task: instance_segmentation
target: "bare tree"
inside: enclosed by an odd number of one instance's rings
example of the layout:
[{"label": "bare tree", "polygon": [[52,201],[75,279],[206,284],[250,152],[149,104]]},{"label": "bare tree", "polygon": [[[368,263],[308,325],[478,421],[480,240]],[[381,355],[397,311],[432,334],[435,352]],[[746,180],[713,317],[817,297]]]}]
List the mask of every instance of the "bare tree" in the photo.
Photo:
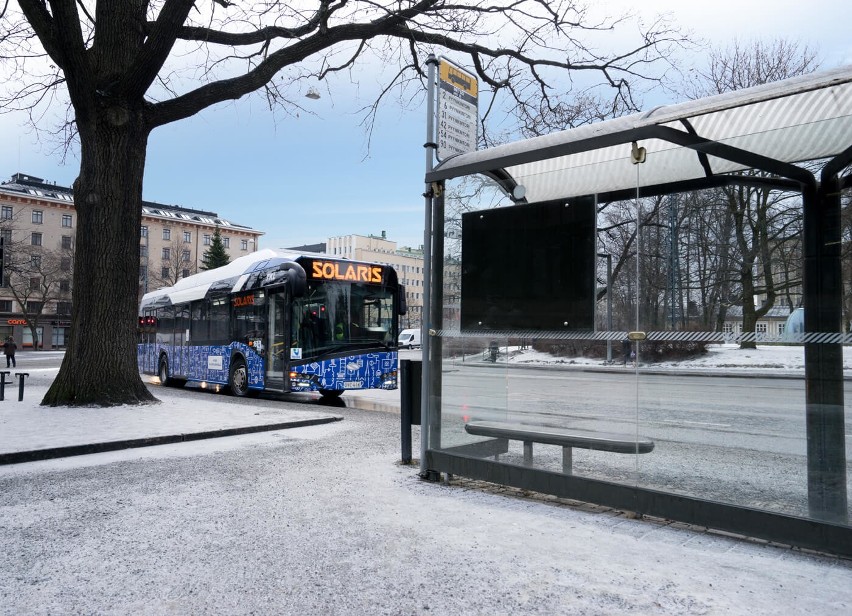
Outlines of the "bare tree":
[{"label": "bare tree", "polygon": [[[152,272],[148,271],[149,279],[153,284],[152,289],[165,287],[174,285],[183,278],[196,273],[195,261],[188,246],[182,239],[179,233],[173,233],[171,240],[167,245],[161,247],[161,252],[159,256],[159,267]],[[157,255],[149,255],[149,259],[156,261]]]},{"label": "bare tree", "polygon": [[[744,333],[754,333],[757,321],[775,305],[778,291],[795,287],[800,281],[800,274],[778,268],[790,251],[795,252],[801,227],[801,202],[766,186],[744,185],[704,193],[725,206],[721,209],[709,208],[723,215],[716,223],[725,228],[732,222],[732,237],[719,240],[733,242],[732,249],[726,254],[723,272],[734,269],[738,293],[733,297],[742,307],[742,329]],[[772,42],[734,43],[725,50],[711,50],[709,67],[693,85],[695,95],[720,94],[812,72],[818,68],[817,54],[807,47],[781,38]],[[755,348],[755,339],[744,339],[740,345],[745,348]],[[744,172],[748,179],[760,179],[764,174],[760,172]],[[754,298],[759,295],[765,298],[759,306]]]},{"label": "bare tree", "polygon": [[[20,14],[4,3],[0,9],[0,41],[9,91],[0,107],[29,109],[36,124],[45,105],[66,94],[70,104],[65,131],[79,141],[81,167],[73,188],[78,225],[71,338],[65,359],[43,405],[110,405],[153,400],[136,368],[135,337],[139,259],[125,248],[138,244],[147,139],[155,128],[190,117],[208,107],[258,91],[271,103],[291,112],[299,111],[294,95],[309,78],[321,80],[343,71],[356,80],[356,68],[378,56],[392,76],[367,111],[372,114],[396,86],[422,86],[425,55],[444,49],[467,59],[495,101],[504,101],[514,109],[540,108],[541,101],[568,90],[568,74],[589,74],[610,88],[613,102],[634,109],[634,87],[670,54],[667,46],[682,39],[662,21],[642,29],[634,47],[600,54],[600,41],[583,45],[584,33],[602,35],[622,23],[619,19],[596,20],[576,0],[520,0],[510,3],[488,0],[449,4],[440,0],[320,0],[308,8],[301,2],[232,3],[226,0],[18,0]],[[94,333],[93,328],[110,327],[109,342]],[[488,103],[484,118],[502,107]]]},{"label": "bare tree", "polygon": [[71,299],[71,264],[73,251],[69,248],[52,250],[38,246],[27,245],[21,240],[4,249],[6,283],[13,296],[20,306],[22,315],[32,335],[34,349],[39,350],[39,343],[43,343],[38,334],[41,320],[51,306],[55,307],[56,302]]}]

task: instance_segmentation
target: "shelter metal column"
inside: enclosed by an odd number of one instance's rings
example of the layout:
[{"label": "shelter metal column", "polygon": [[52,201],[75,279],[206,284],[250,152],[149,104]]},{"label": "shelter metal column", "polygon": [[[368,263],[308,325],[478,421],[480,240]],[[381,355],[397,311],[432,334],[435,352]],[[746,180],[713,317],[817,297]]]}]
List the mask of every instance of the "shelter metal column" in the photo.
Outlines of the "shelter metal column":
[{"label": "shelter metal column", "polygon": [[[425,207],[423,257],[424,261],[423,278],[424,282],[421,318],[421,346],[423,359],[421,389],[421,436],[420,477],[428,477],[432,474],[426,467],[426,452],[429,440],[430,413],[429,404],[429,379],[430,369],[429,360],[431,349],[429,332],[430,326],[430,281],[432,262],[431,248],[433,205],[432,189],[430,183],[426,182],[424,197]],[[436,149],[434,124],[435,116],[435,85],[437,60],[434,54],[430,54],[427,61],[428,71],[427,116],[426,142],[424,147],[426,151],[426,175],[432,172]]]},{"label": "shelter metal column", "polygon": [[[443,330],[444,264],[444,215],[445,211],[444,182],[433,183],[433,214],[432,229],[433,233],[430,310],[432,328],[437,331]],[[429,393],[432,402],[429,415],[429,448],[438,450],[441,446],[441,430],[443,342],[440,336],[430,337],[430,354],[428,358],[430,369]]]},{"label": "shelter metal column", "polygon": [[822,182],[818,188],[807,187],[803,192],[804,218],[804,273],[803,282],[805,333],[806,416],[809,512],[812,518],[839,523],[847,523],[847,499],[842,345],[838,338],[840,334],[842,297],[840,229],[840,190],[836,177],[827,178],[824,169]]}]

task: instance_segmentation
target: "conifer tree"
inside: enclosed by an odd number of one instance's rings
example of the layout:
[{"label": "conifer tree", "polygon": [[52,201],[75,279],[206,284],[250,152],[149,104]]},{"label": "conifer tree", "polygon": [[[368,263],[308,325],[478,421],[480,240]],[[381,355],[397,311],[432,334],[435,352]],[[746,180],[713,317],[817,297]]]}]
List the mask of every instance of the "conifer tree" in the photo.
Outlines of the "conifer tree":
[{"label": "conifer tree", "polygon": [[201,270],[211,270],[228,264],[230,260],[223,243],[218,226],[214,232],[210,247],[206,250],[202,256],[202,263],[200,267]]}]

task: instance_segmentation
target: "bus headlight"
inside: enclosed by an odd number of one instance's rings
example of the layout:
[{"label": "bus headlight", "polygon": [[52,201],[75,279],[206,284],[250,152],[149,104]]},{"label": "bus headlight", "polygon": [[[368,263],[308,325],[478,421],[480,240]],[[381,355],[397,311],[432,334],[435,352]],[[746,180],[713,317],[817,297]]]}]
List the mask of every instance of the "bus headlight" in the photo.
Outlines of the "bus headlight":
[{"label": "bus headlight", "polygon": [[312,388],[311,376],[302,374],[295,372],[290,372],[289,375],[291,391],[304,391],[313,389]]},{"label": "bus headlight", "polygon": [[379,375],[381,382],[381,389],[397,389],[397,371],[395,370],[383,375]]}]

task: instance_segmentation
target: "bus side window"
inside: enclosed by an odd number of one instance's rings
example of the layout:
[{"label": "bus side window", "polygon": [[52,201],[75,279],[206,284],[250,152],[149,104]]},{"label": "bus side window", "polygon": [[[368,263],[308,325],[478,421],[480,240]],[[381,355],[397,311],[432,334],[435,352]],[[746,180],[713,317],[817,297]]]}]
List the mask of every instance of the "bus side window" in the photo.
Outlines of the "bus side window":
[{"label": "bus side window", "polygon": [[219,344],[224,345],[230,343],[229,328],[229,304],[227,298],[216,298],[211,303],[209,313],[209,337],[208,339],[210,344]]},{"label": "bus side window", "polygon": [[160,317],[157,339],[158,342],[165,345],[169,345],[174,344],[174,307],[167,307],[162,309],[162,313]]},{"label": "bus side window", "polygon": [[196,301],[191,304],[190,330],[191,329],[190,339],[194,345],[204,345],[208,340],[208,327],[207,320],[203,318],[202,307],[202,301]]}]

